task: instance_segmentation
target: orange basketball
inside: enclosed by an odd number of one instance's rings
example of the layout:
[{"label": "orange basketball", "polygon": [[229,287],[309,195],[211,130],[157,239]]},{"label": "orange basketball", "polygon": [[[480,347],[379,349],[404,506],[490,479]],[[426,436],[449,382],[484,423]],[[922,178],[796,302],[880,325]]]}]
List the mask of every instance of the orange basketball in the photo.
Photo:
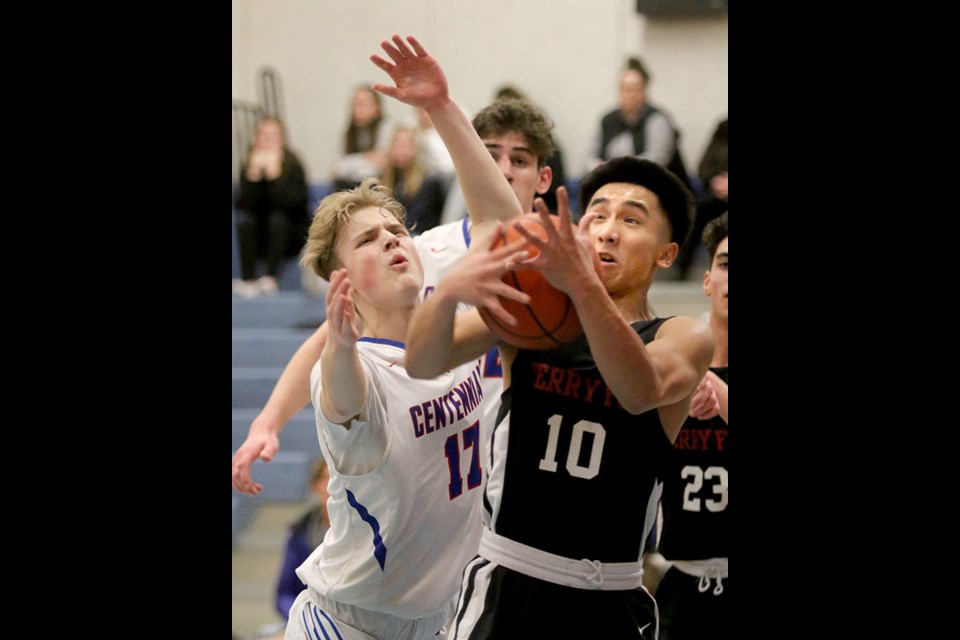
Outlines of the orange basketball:
[{"label": "orange basketball", "polygon": [[[538,270],[509,271],[503,278],[504,282],[528,294],[531,299],[528,305],[500,297],[500,301],[503,307],[518,320],[518,324],[512,326],[504,323],[483,307],[478,307],[478,311],[488,327],[508,343],[525,349],[538,350],[551,349],[568,343],[583,332],[573,302],[566,293],[553,287]],[[490,250],[523,239],[511,221],[505,223],[501,234],[494,242]],[[527,230],[546,240],[547,234],[537,214],[527,214],[519,220]],[[531,258],[538,256],[540,251],[529,244],[525,247]],[[550,216],[554,226],[558,227],[560,222],[558,216]]]}]

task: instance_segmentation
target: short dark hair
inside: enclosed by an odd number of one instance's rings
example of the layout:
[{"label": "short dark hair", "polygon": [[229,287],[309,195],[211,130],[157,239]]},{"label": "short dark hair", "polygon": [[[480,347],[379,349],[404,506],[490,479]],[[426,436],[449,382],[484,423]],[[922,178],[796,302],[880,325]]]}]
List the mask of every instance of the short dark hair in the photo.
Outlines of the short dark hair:
[{"label": "short dark hair", "polygon": [[708,253],[710,264],[712,265],[714,259],[719,245],[723,240],[728,237],[728,213],[726,210],[723,214],[707,223],[702,234],[702,241]]},{"label": "short dark hair", "polygon": [[665,213],[671,228],[671,241],[682,246],[690,233],[695,209],[695,199],[689,189],[670,171],[653,161],[627,156],[612,159],[603,163],[584,176],[580,186],[579,199],[584,212],[588,209],[590,201],[597,190],[608,183],[627,183],[642,186],[656,194]]}]

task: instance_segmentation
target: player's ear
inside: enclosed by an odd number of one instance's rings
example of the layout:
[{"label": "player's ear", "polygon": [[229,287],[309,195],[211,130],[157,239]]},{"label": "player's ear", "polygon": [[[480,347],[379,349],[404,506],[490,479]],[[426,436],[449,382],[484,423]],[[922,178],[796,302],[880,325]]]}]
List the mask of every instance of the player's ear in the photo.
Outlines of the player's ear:
[{"label": "player's ear", "polygon": [[536,189],[536,193],[543,195],[547,192],[552,182],[553,176],[552,168],[548,165],[546,165],[539,169],[539,174]]},{"label": "player's ear", "polygon": [[665,244],[659,245],[657,257],[657,265],[662,268],[667,268],[671,266],[675,259],[680,248],[676,242],[670,242]]},{"label": "player's ear", "polygon": [[710,278],[711,270],[706,270],[704,274],[703,283],[703,291],[706,296],[711,296],[710,288],[711,276]]}]

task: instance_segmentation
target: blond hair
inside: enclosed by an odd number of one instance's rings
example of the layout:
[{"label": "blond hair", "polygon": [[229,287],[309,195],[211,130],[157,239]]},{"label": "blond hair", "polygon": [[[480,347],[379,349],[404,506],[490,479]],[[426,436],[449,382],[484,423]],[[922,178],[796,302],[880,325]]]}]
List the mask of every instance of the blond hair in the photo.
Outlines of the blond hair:
[{"label": "blond hair", "polygon": [[308,267],[325,280],[329,280],[329,274],[339,266],[335,253],[335,249],[340,232],[349,221],[355,211],[368,207],[375,207],[389,212],[404,225],[406,212],[402,204],[392,197],[391,190],[382,185],[377,178],[368,177],[364,179],[360,185],[352,189],[337,191],[325,197],[318,206],[310,226],[308,236],[300,262],[304,266]]}]

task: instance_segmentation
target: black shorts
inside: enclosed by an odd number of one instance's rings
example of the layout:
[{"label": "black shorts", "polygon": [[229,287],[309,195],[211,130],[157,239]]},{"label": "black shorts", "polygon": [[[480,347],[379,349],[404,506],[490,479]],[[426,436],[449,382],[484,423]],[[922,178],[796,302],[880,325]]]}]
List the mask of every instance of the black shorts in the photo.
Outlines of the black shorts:
[{"label": "black shorts", "polygon": [[717,595],[717,580],[702,581],[700,577],[689,575],[671,566],[664,576],[656,590],[656,600],[659,608],[660,622],[660,640],[685,640],[697,638],[715,638],[719,640],[725,638],[727,632],[726,617],[728,598],[728,578],[721,579],[722,591]]},{"label": "black shorts", "polygon": [[590,590],[554,584],[513,571],[478,556],[465,568],[460,599],[452,633],[448,633],[448,640],[512,639],[553,638],[593,640],[598,639],[655,640],[658,628],[656,602],[644,588],[616,591]]}]

